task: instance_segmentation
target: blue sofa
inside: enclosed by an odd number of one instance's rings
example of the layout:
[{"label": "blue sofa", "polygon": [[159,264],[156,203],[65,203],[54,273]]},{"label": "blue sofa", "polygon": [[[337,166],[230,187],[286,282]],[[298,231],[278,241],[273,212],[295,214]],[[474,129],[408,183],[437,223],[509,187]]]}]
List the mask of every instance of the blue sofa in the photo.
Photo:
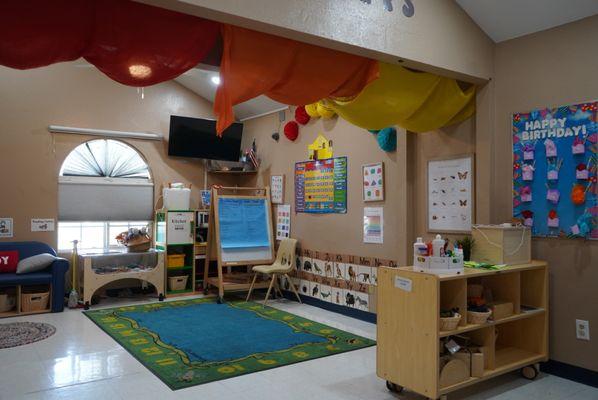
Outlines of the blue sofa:
[{"label": "blue sofa", "polygon": [[[49,267],[44,270],[25,274],[7,273],[0,273],[0,287],[23,285],[51,284],[52,288],[51,309],[52,312],[62,312],[64,308],[65,286],[65,275],[69,268],[69,263],[66,259],[60,258],[54,261]],[[48,253],[56,256],[56,252],[51,247],[44,243],[33,241],[27,242],[0,242],[0,251],[19,251],[19,260],[43,253]]]}]

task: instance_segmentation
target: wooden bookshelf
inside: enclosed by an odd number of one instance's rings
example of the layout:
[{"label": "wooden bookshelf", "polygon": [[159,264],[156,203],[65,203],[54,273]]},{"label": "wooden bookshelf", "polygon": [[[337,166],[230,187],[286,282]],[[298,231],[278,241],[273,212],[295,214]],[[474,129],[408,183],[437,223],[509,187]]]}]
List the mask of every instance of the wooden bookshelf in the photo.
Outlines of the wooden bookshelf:
[{"label": "wooden bookshelf", "polygon": [[[431,399],[445,398],[448,393],[511,371],[533,367],[534,375],[538,372],[535,364],[548,359],[548,276],[547,263],[540,261],[533,261],[527,264],[509,266],[501,270],[478,270],[466,268],[462,275],[438,275],[416,272],[410,267],[393,268],[383,267],[379,268],[378,304],[377,375],[386,381],[390,389],[401,390],[405,388]],[[460,382],[444,386],[440,386],[440,340],[457,335],[465,337],[484,349],[484,369],[482,376],[468,377]],[[466,316],[468,283],[480,283],[491,290],[496,300],[507,301],[513,304],[514,313],[510,316],[480,324],[468,324]],[[441,309],[449,309],[457,306],[464,315],[456,329],[449,331],[440,331],[439,313]]]}]

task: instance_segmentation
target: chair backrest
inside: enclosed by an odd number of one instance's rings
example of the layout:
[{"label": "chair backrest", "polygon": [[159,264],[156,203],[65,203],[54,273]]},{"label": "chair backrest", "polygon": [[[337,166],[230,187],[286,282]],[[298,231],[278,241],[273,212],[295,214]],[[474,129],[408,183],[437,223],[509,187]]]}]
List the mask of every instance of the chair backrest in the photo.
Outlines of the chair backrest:
[{"label": "chair backrest", "polygon": [[296,239],[289,238],[281,240],[278,248],[276,258],[276,263],[280,264],[284,266],[288,266],[288,271],[292,270],[295,263],[295,252],[297,241]]},{"label": "chair backrest", "polygon": [[38,254],[47,253],[56,256],[56,251],[48,245],[44,243],[35,241],[25,241],[23,242],[0,242],[0,251],[6,251],[17,250],[19,253],[19,259],[21,260]]}]

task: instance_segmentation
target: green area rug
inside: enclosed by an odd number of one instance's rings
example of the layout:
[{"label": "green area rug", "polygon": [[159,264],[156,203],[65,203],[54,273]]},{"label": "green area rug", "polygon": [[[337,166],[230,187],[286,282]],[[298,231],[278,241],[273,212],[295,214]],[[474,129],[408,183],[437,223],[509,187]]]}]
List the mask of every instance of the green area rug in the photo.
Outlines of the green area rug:
[{"label": "green area rug", "polygon": [[375,345],[374,341],[270,307],[264,307],[260,304],[240,301],[218,304],[212,298],[205,298],[147,304],[89,311],[84,314],[127,350],[166,384],[174,390],[317,358],[341,353]]}]

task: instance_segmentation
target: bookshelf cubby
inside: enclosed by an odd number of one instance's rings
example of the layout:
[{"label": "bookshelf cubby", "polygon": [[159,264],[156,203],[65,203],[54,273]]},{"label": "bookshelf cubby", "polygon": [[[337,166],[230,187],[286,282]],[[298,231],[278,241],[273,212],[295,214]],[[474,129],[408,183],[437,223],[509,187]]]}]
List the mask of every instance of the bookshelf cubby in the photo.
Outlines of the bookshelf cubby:
[{"label": "bookshelf cubby", "polygon": [[[445,398],[448,393],[504,373],[533,366],[535,372],[537,362],[548,360],[548,278],[547,263],[533,260],[530,264],[513,265],[499,270],[488,270],[466,269],[462,275],[438,275],[416,272],[411,267],[391,268],[379,268],[378,303],[378,320],[377,375],[386,380],[389,388],[406,388],[431,399]],[[482,374],[445,386],[440,386],[440,344],[454,336],[466,339],[481,350],[484,355],[484,369]],[[480,284],[492,292],[493,301],[513,303],[513,314],[499,319],[490,319],[482,324],[471,324],[467,322],[467,284]],[[439,311],[458,307],[463,317],[455,330],[440,332]]]}]

